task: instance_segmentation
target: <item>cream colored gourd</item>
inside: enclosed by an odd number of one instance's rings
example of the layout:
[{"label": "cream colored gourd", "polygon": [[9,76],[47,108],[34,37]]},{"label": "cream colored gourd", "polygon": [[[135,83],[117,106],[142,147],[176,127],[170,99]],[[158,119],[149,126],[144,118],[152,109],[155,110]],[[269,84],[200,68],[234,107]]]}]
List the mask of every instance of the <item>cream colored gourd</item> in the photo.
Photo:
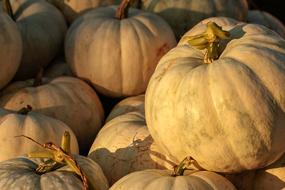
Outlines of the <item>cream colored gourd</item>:
[{"label": "cream colored gourd", "polygon": [[[153,141],[152,137],[150,135],[146,126],[144,114],[144,95],[137,96],[125,99],[121,102],[111,111],[110,116],[115,116],[107,122],[100,131],[95,140],[89,152],[88,158],[89,157],[99,164],[102,168],[110,184],[114,184],[118,180],[129,173],[146,169],[172,169],[175,164],[167,157],[164,154],[160,149]],[[128,108],[135,108],[132,106],[138,105],[139,101],[141,105],[139,109],[127,112]]]},{"label": "cream colored gourd", "polygon": [[7,85],[9,81],[13,78],[20,64],[22,53],[22,42],[20,34],[15,23],[9,18],[5,12],[3,12],[1,5],[0,8],[0,42],[1,46],[0,51],[0,89]]},{"label": "cream colored gourd", "polygon": [[35,111],[60,120],[67,124],[72,129],[76,136],[79,143],[80,151],[82,153],[87,153],[95,137],[103,123],[104,113],[101,103],[95,91],[86,83],[79,79],[71,77],[59,77],[54,79],[44,79],[41,85],[34,86],[34,80],[21,81],[13,83],[3,90],[0,100],[0,106],[12,110],[16,111],[20,109],[25,105],[31,105]]},{"label": "cream colored gourd", "polygon": [[[191,30],[187,32],[178,45],[161,59],[150,81],[146,94],[146,105],[145,109],[147,125],[154,140],[174,160],[178,161],[187,156],[192,156],[202,168],[213,171],[224,172],[237,172],[265,167],[278,159],[285,151],[284,137],[285,131],[285,93],[284,89],[285,79],[285,41],[278,35],[265,27],[258,25],[241,23],[236,25],[221,25],[222,29],[230,33],[230,39],[220,41],[218,48],[219,57],[211,63],[205,63],[205,50],[200,50],[188,44],[195,35],[205,34],[206,24],[199,24]],[[202,42],[207,41],[203,38]]]},{"label": "cream colored gourd", "polygon": [[[107,6],[109,7],[98,8],[90,11],[83,15],[74,22],[70,28],[66,38],[65,47],[65,52],[67,61],[71,66],[72,71],[75,75],[88,81],[95,87],[97,91],[107,96],[117,97],[137,95],[144,92],[148,83],[149,79],[153,72],[160,58],[170,49],[176,45],[175,37],[167,23],[162,19],[154,14],[139,10],[130,8],[129,11],[120,9],[120,14],[116,17],[126,17],[120,19],[115,17],[118,6]],[[124,0],[122,4],[128,2]]]},{"label": "cream colored gourd", "polygon": [[[0,163],[0,190],[21,189],[30,189],[61,190],[76,190],[83,189],[82,183],[79,177],[75,173],[71,172],[71,169],[67,166],[61,167],[58,169],[40,175],[35,171],[38,165],[42,163],[37,159],[32,159],[25,157],[20,157],[9,160]],[[108,190],[109,186],[107,181],[99,165],[90,159],[79,155],[75,155],[74,157],[78,164],[81,168],[85,174],[88,180],[90,186],[93,186],[88,190]]]},{"label": "cream colored gourd", "polygon": [[285,39],[285,27],[280,20],[269,13],[264,11],[254,10],[250,10],[248,13],[247,22],[256,24],[260,24],[265,26],[271,29],[276,32],[282,37]]},{"label": "cream colored gourd", "polygon": [[146,170],[142,171],[136,172],[130,174],[126,176],[121,179],[110,188],[110,190],[152,190],[156,189],[171,190],[187,190],[191,189],[200,190],[235,190],[236,188],[225,178],[215,173],[207,171],[192,171],[187,173],[182,176],[173,176],[173,172],[169,170]]},{"label": "cream colored gourd", "polygon": [[48,3],[44,0],[4,0],[3,3],[7,2],[11,3],[11,7],[13,12],[12,16],[16,23],[21,34],[23,43],[23,53],[20,66],[15,76],[17,80],[22,80],[34,77],[40,68],[45,66],[52,61],[60,50],[61,49],[67,27],[63,15],[53,6]]},{"label": "cream colored gourd", "polygon": [[40,150],[40,147],[36,144],[32,142],[29,142],[25,139],[20,137],[16,138],[15,136],[25,135],[30,137],[39,142],[53,142],[60,145],[62,135],[64,131],[68,131],[71,135],[71,153],[77,154],[79,150],[78,149],[77,139],[71,129],[67,125],[60,121],[35,112],[21,109],[21,113],[14,112],[3,109],[0,108],[0,148],[0,161],[11,159],[15,157],[20,156],[33,151]]},{"label": "cream colored gourd", "polygon": [[51,3],[61,10],[61,11],[65,17],[68,22],[68,23],[72,23],[78,16],[84,12],[88,11],[90,9],[95,8],[101,6],[105,6],[110,5],[114,3],[114,0],[46,0]]},{"label": "cream colored gourd", "polygon": [[247,0],[217,0],[219,1],[211,0],[142,0],[142,9],[148,11],[154,12],[161,16],[169,23],[173,30],[177,38],[179,39],[189,30],[200,21],[209,17],[218,16],[230,17],[245,22],[248,10]]}]

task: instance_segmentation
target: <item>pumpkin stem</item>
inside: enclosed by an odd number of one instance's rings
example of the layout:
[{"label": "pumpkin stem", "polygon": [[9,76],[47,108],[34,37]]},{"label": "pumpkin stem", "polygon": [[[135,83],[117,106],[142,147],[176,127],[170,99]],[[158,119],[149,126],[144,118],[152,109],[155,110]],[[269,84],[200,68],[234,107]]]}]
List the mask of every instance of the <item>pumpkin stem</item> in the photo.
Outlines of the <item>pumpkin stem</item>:
[{"label": "pumpkin stem", "polygon": [[200,170],[204,170],[203,168],[199,166],[197,162],[191,157],[190,156],[185,158],[184,158],[182,162],[177,166],[174,167],[174,172],[173,176],[183,176],[185,171],[185,170],[189,170],[190,166],[193,165],[198,169]]},{"label": "pumpkin stem", "polygon": [[73,157],[71,156],[70,151],[70,135],[68,131],[65,131],[62,137],[61,143],[61,147],[59,147],[53,143],[51,142],[47,142],[49,143],[42,144],[36,141],[30,137],[24,136],[26,135],[16,136],[17,137],[24,137],[32,141],[37,144],[44,149],[44,151],[40,151],[32,152],[28,154],[28,157],[33,158],[46,158],[47,160],[40,164],[38,166],[36,170],[37,173],[42,174],[52,171],[53,171],[61,167],[68,165],[72,170],[75,173],[81,178],[83,184],[83,188],[84,190],[88,190],[88,183],[86,175],[85,175],[80,167]]},{"label": "pumpkin stem", "polygon": [[14,16],[11,4],[9,0],[4,0],[4,3],[3,8],[4,12],[6,12],[12,19],[12,20],[16,21],[15,16]]},{"label": "pumpkin stem", "polygon": [[128,18],[128,13],[130,6],[131,0],[122,0],[116,12],[116,18],[121,20],[127,18]]},{"label": "pumpkin stem", "polygon": [[44,72],[44,68],[42,67],[41,67],[38,72],[34,80],[33,87],[36,87],[42,85],[42,80]]},{"label": "pumpkin stem", "polygon": [[26,115],[30,112],[32,111],[32,106],[28,105],[27,106],[22,108],[18,111],[17,112],[17,113],[22,115]]},{"label": "pumpkin stem", "polygon": [[189,45],[201,50],[207,49],[206,50],[204,58],[204,63],[208,64],[213,62],[213,61],[218,59],[220,55],[219,49],[220,43],[221,40],[225,39],[229,39],[230,35],[229,31],[222,30],[222,28],[214,22],[208,22],[206,31],[204,33],[193,36],[188,36],[184,37],[189,40],[188,41]]}]

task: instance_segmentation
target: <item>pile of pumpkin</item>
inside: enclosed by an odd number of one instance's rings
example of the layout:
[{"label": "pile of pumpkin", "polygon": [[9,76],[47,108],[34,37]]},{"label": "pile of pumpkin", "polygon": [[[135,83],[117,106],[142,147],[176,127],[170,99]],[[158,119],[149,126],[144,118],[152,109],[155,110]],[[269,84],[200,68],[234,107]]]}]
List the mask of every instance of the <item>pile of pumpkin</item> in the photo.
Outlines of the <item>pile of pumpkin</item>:
[{"label": "pile of pumpkin", "polygon": [[1,0],[0,8],[0,189],[55,189],[134,190],[171,189],[175,190],[234,189],[258,190],[263,189],[277,190],[285,187],[285,145],[284,141],[285,135],[285,28],[280,21],[268,13],[248,9],[247,0],[235,0],[203,1],[197,0]]}]

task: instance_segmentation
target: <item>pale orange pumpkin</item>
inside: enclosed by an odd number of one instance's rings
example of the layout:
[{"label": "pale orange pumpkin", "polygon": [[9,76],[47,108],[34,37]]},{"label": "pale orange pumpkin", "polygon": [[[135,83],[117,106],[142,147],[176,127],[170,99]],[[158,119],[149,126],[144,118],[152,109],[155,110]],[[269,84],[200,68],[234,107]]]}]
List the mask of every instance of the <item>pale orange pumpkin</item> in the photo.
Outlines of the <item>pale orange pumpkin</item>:
[{"label": "pale orange pumpkin", "polygon": [[[285,55],[285,41],[278,35],[264,26],[244,23],[217,26],[212,22],[204,23],[202,22],[185,34],[182,38],[177,47],[173,49],[161,59],[149,83],[146,94],[146,105],[145,109],[147,125],[152,136],[157,144],[165,150],[173,160],[179,161],[187,156],[191,156],[198,162],[200,166],[208,170],[222,172],[238,172],[265,167],[271,164],[281,157],[285,150],[284,138],[285,132],[285,93],[284,89],[285,79],[285,69],[284,65]],[[214,49],[218,56],[211,61],[210,50]],[[220,41],[216,34],[228,36],[228,39]],[[207,48],[201,50],[190,44],[195,43]],[[217,50],[213,47],[218,44]],[[210,43],[215,43],[211,48]]]},{"label": "pale orange pumpkin", "polygon": [[98,134],[89,152],[88,157],[89,157],[101,166],[110,184],[112,184],[124,176],[132,172],[148,169],[172,169],[175,165],[161,150],[155,143],[150,135],[145,122],[144,111],[144,94],[136,97],[127,98],[120,102],[111,112],[109,116],[109,120],[103,127]]},{"label": "pale orange pumpkin", "polygon": [[[167,23],[161,18],[151,13],[135,9],[121,9],[123,4],[119,8],[116,6],[110,6],[91,10],[77,19],[71,26],[66,36],[65,47],[66,60],[75,75],[88,81],[95,87],[97,91],[107,96],[116,97],[138,95],[144,92],[148,83],[149,79],[153,72],[160,58],[169,50],[176,45],[176,41],[173,32]],[[122,3],[129,3],[126,0]]]},{"label": "pale orange pumpkin", "polygon": [[66,131],[70,132],[71,142],[70,147],[71,153],[76,154],[79,152],[77,140],[73,132],[67,125],[60,121],[44,115],[32,111],[27,108],[22,109],[17,112],[5,110],[0,108],[0,148],[0,161],[8,160],[9,159],[26,154],[26,153],[36,151],[42,149],[38,145],[22,137],[15,137],[18,136],[25,135],[30,137],[37,141],[42,143],[49,142],[53,142],[60,145],[62,135]]},{"label": "pale orange pumpkin", "polygon": [[0,8],[0,42],[1,46],[0,51],[0,89],[7,85],[9,81],[13,78],[20,64],[21,59],[22,55],[22,40],[19,32],[16,25],[6,13],[1,10],[1,5]]},{"label": "pale orange pumpkin", "polygon": [[81,153],[86,153],[89,149],[95,137],[103,123],[104,113],[101,103],[95,91],[87,84],[83,81],[79,79],[71,77],[60,77],[53,79],[43,79],[42,84],[34,85],[34,80],[21,81],[13,83],[8,86],[2,91],[0,99],[0,106],[12,110],[16,111],[20,109],[25,105],[31,105],[35,111],[60,120],[67,124],[74,132],[78,140]]},{"label": "pale orange pumpkin", "polygon": [[63,44],[64,37],[66,32],[67,28],[63,15],[53,6],[44,0],[4,0],[3,4],[7,6],[10,5],[12,11],[10,16],[12,17],[17,25],[22,37],[23,45],[23,52],[20,66],[15,76],[17,80],[22,80],[34,77],[41,67],[45,66],[53,60],[59,51]]}]

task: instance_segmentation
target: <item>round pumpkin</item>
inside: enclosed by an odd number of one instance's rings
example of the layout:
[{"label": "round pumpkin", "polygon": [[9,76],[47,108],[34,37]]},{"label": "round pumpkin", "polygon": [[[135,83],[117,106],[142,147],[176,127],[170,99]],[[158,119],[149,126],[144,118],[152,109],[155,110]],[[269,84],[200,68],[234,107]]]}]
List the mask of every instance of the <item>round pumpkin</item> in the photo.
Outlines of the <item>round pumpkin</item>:
[{"label": "round pumpkin", "polygon": [[90,9],[101,6],[105,6],[110,5],[114,3],[114,0],[46,0],[56,6],[63,14],[68,22],[68,23],[72,23],[81,13],[89,10]]},{"label": "round pumpkin", "polygon": [[285,27],[280,20],[279,20],[275,17],[269,13],[264,11],[254,10],[250,10],[248,13],[247,21],[250,23],[260,24],[265,26],[269,28],[278,33],[281,37],[285,38]]},{"label": "round pumpkin", "polygon": [[[160,58],[170,49],[176,45],[176,40],[168,24],[162,19],[154,14],[139,10],[130,8],[128,14],[123,14],[126,10],[120,11],[117,6],[110,6],[93,9],[89,11],[77,19],[71,26],[67,34],[65,44],[65,52],[67,61],[75,75],[88,81],[95,87],[97,91],[107,96],[114,97],[131,96],[140,94],[144,92],[148,83],[149,79],[153,72]],[[125,15],[125,18],[118,17]],[[117,11],[117,18],[115,17]]]},{"label": "round pumpkin", "polygon": [[[53,189],[62,190],[76,190],[83,189],[83,185],[82,182],[75,173],[71,172],[71,169],[67,166],[61,167],[53,171],[52,171],[39,175],[36,171],[37,166],[43,162],[38,159],[32,159],[25,157],[19,157],[17,158],[11,159],[0,163],[0,190],[21,189],[36,189],[55,190]],[[90,190],[108,190],[109,186],[107,181],[99,165],[90,159],[79,155],[75,155],[74,157],[78,164],[81,168],[83,172],[86,176],[90,186]]]},{"label": "round pumpkin", "polygon": [[213,0],[206,1],[196,0],[140,0],[142,1],[141,5],[143,10],[144,10],[156,13],[165,19],[169,23],[173,30],[177,38],[180,39],[184,34],[186,32],[199,22],[204,19],[209,17],[218,16],[230,17],[242,21],[246,20],[246,18],[248,9],[247,0],[221,0],[217,1]]},{"label": "round pumpkin", "polygon": [[110,190],[151,190],[155,189],[172,190],[190,190],[188,189],[203,190],[236,190],[236,188],[225,178],[215,173],[207,171],[193,171],[183,175],[184,176],[173,176],[173,172],[169,170],[156,170],[147,170],[135,172],[130,174],[126,176],[121,179],[110,188]]},{"label": "round pumpkin", "polygon": [[3,91],[0,98],[0,106],[4,108],[16,111],[26,105],[30,105],[33,107],[34,111],[57,119],[62,121],[70,127],[76,135],[79,145],[80,153],[87,153],[95,137],[103,123],[104,113],[101,103],[95,91],[86,83],[79,79],[71,77],[60,77],[53,79],[43,79],[42,85],[34,86],[34,79],[31,80],[15,82],[6,87]]},{"label": "round pumpkin", "polygon": [[[219,57],[211,63],[205,63],[205,50],[201,50],[189,45],[191,36],[204,35],[206,24],[202,23],[185,34],[177,46],[164,56],[160,61],[150,81],[146,94],[145,110],[147,125],[154,140],[172,159],[178,161],[187,156],[192,156],[202,168],[212,171],[225,172],[236,172],[264,167],[276,161],[285,151],[284,137],[285,129],[285,93],[284,89],[285,79],[284,61],[285,57],[285,42],[279,35],[263,26],[243,23],[235,25],[221,25],[223,30],[228,31],[231,36],[228,40],[222,40],[218,47]],[[199,39],[204,43],[206,39]]]},{"label": "round pumpkin", "polygon": [[105,121],[106,122],[107,122],[113,119],[118,116],[126,114],[130,112],[138,112],[144,115],[144,111],[145,95],[143,94],[141,95],[135,96],[126,98],[121,101],[117,104],[116,104],[109,114]]},{"label": "round pumpkin", "polygon": [[[89,152],[88,158],[89,157],[101,166],[110,184],[114,184],[118,180],[129,173],[146,169],[172,169],[175,164],[167,157],[164,154],[160,149],[153,141],[152,137],[150,135],[146,126],[144,114],[140,109],[135,111],[132,111],[118,115],[105,124],[98,134]],[[119,103],[120,106],[115,107],[109,115],[113,115],[113,112],[118,113],[122,111],[123,105],[131,107],[134,99],[140,99],[142,104],[144,101],[144,96],[142,95],[137,97],[128,98]],[[130,98],[130,105],[126,104]]]},{"label": "round pumpkin", "polygon": [[12,10],[12,14],[20,32],[23,42],[23,53],[20,66],[15,76],[17,80],[22,80],[34,77],[40,68],[45,66],[53,60],[59,51],[62,45],[67,27],[64,18],[60,12],[53,6],[44,0],[5,0],[5,1],[10,3]]},{"label": "round pumpkin", "polygon": [[20,64],[22,53],[22,40],[19,32],[15,23],[9,18],[7,14],[2,11],[0,5],[0,44],[2,44],[0,50],[0,58],[1,56],[0,63],[0,89],[2,88],[9,83],[9,82],[14,76]]},{"label": "round pumpkin", "polygon": [[0,150],[0,161],[6,160],[25,154],[25,153],[35,151],[41,149],[38,145],[32,142],[27,142],[27,139],[21,138],[15,138],[15,136],[25,135],[30,137],[39,142],[53,142],[60,145],[62,134],[63,136],[64,131],[68,131],[71,135],[71,153],[78,153],[78,147],[77,140],[73,132],[67,125],[60,121],[32,111],[31,112],[27,111],[23,112],[22,108],[20,112],[14,112],[3,109],[0,108],[0,147],[2,147]]}]

